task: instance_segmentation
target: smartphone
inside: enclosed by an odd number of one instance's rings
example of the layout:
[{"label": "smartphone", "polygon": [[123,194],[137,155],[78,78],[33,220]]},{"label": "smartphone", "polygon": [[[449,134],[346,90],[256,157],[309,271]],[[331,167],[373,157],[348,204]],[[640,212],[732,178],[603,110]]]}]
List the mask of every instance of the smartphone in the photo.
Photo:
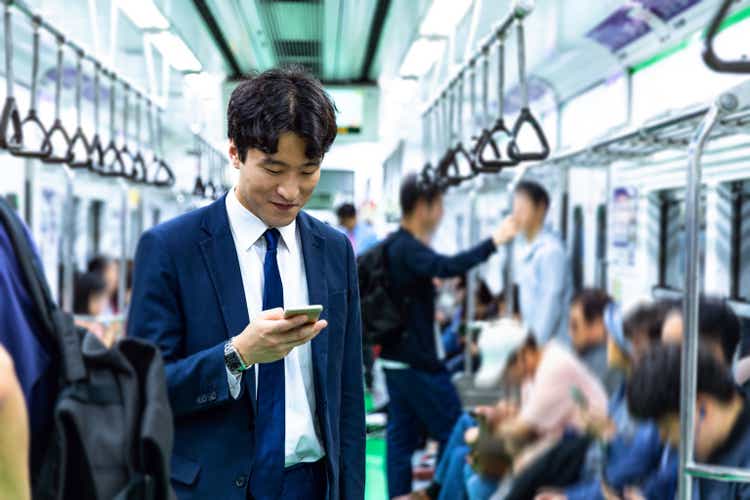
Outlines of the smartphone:
[{"label": "smartphone", "polygon": [[318,320],[323,310],[323,305],[306,305],[302,306],[284,309],[284,318],[287,319],[295,316],[306,315],[309,323],[313,323]]}]

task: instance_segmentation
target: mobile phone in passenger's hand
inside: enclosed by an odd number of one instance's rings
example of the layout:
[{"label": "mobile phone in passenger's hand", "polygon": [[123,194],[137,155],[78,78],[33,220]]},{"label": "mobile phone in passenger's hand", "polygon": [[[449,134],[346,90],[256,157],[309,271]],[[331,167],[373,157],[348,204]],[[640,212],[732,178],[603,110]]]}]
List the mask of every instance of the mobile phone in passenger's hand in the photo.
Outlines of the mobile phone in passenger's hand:
[{"label": "mobile phone in passenger's hand", "polygon": [[319,318],[323,310],[323,305],[306,305],[292,308],[288,308],[284,310],[284,318],[287,319],[297,316],[304,315],[308,317],[308,323],[315,323]]}]

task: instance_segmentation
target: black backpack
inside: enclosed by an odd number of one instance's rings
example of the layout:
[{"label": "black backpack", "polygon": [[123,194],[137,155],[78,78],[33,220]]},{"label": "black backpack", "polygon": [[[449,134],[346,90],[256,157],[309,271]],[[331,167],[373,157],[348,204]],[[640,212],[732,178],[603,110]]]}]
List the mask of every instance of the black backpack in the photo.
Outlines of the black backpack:
[{"label": "black backpack", "polygon": [[387,248],[393,239],[393,234],[357,258],[362,323],[364,343],[368,345],[390,345],[397,344],[402,338],[404,334],[407,309],[408,297],[395,297],[391,283],[388,264]]},{"label": "black backpack", "polygon": [[22,224],[8,204],[0,197],[0,222],[9,236],[42,329],[36,332],[41,344],[53,351],[48,353],[57,367],[52,428],[52,434],[39,466],[32,470],[32,490],[34,500],[157,500],[174,498],[169,481],[169,463],[173,439],[173,421],[167,393],[163,359],[155,346],[141,340],[124,338],[108,350],[95,335],[75,326],[71,315],[63,312],[52,300],[48,286]]}]

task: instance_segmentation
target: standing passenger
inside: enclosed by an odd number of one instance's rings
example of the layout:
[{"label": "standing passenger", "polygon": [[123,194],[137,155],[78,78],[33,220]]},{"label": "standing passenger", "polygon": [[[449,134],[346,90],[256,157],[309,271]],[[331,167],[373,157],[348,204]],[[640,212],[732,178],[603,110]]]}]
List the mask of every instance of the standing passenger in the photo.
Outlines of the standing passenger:
[{"label": "standing passenger", "polygon": [[523,245],[517,249],[515,261],[516,268],[515,279],[520,291],[521,316],[528,329],[535,334],[537,340],[541,345],[554,338],[561,342],[570,343],[567,334],[569,308],[573,292],[571,270],[564,245],[559,236],[545,226],[545,220],[550,204],[550,199],[545,189],[537,183],[530,181],[522,181],[516,186],[513,207],[513,212],[503,223],[499,244],[506,244],[520,234],[520,241]]},{"label": "standing passenger", "polygon": [[423,429],[443,445],[449,438],[452,428],[461,412],[461,405],[457,393],[441,360],[441,339],[434,323],[436,292],[433,279],[460,276],[495,253],[500,231],[472,249],[452,257],[437,254],[428,245],[443,216],[442,189],[411,174],[403,182],[400,193],[402,213],[401,227],[391,238],[387,250],[391,286],[403,294],[402,301],[408,301],[405,331],[397,342],[382,346],[381,361],[386,373],[386,381],[390,398],[387,434],[387,470],[389,494],[391,498],[406,494],[412,490],[411,456],[416,449]]},{"label": "standing passenger", "polygon": [[377,243],[378,239],[376,233],[369,224],[358,220],[357,211],[354,205],[350,203],[343,203],[336,211],[340,228],[347,236],[351,243],[356,255],[360,255],[366,252],[370,248]]},{"label": "standing passenger", "polygon": [[[150,229],[142,237],[136,252],[134,286],[128,326],[129,335],[154,341],[164,353],[169,396],[175,419],[175,438],[171,480],[180,500],[207,499],[237,500],[254,499],[362,500],[364,496],[364,455],[365,437],[360,312],[356,266],[352,248],[344,235],[301,211],[320,179],[320,163],[336,136],[335,108],[317,80],[293,68],[268,71],[240,83],[232,93],[228,107],[229,158],[239,173],[238,184],[217,202]],[[282,308],[321,303],[325,319],[307,324],[305,314],[285,319]]]}]

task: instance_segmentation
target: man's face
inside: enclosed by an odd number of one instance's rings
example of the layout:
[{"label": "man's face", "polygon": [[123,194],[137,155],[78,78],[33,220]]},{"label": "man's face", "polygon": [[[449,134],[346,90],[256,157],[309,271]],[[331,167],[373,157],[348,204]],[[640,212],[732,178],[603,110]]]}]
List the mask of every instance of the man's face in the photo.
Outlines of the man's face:
[{"label": "man's face", "polygon": [[539,207],[535,206],[531,198],[522,192],[514,194],[513,213],[513,217],[521,231],[526,232],[533,230],[543,222],[546,209],[542,206]]},{"label": "man's face", "polygon": [[683,326],[682,315],[678,312],[671,312],[666,318],[662,326],[661,338],[663,343],[668,344],[678,344],[682,342],[683,334]]},{"label": "man's face", "polygon": [[345,217],[340,219],[340,225],[350,232],[354,230],[356,225],[356,217]]},{"label": "man's face", "polygon": [[267,154],[257,149],[249,149],[244,164],[238,159],[236,146],[230,143],[230,157],[235,159],[235,168],[239,169],[238,193],[241,203],[270,227],[282,227],[291,223],[310,198],[320,178],[320,159],[310,159],[305,156],[306,142],[295,133],[285,132],[279,136],[277,152],[273,154]]}]

